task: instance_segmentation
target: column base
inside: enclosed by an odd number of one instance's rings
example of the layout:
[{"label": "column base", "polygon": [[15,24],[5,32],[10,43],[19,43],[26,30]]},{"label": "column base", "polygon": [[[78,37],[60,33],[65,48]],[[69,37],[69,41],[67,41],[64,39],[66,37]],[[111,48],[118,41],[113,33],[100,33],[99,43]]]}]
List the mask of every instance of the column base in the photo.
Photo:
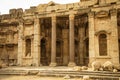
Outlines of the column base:
[{"label": "column base", "polygon": [[71,67],[77,66],[76,65],[76,63],[74,62],[69,62],[68,66]]},{"label": "column base", "polygon": [[58,66],[57,65],[57,64],[52,62],[51,62],[49,66],[52,67]]}]

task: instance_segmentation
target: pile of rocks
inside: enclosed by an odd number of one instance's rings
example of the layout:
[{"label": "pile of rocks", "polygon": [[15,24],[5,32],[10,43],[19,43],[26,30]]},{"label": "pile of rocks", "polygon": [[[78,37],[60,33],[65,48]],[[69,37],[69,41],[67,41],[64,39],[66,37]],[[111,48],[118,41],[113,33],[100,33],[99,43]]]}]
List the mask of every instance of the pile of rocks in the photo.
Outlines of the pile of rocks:
[{"label": "pile of rocks", "polygon": [[93,63],[92,61],[91,67],[92,65],[92,70],[95,71],[111,71],[116,72],[120,71],[120,65],[115,65],[111,62],[110,61],[106,61],[106,62],[102,64],[98,61],[94,61]]}]

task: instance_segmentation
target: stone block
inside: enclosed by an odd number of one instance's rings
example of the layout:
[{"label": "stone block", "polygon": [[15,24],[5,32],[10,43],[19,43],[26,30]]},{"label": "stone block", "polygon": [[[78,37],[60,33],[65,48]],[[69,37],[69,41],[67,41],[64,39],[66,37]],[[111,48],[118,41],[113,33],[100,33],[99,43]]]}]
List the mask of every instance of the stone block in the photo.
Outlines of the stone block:
[{"label": "stone block", "polygon": [[113,71],[113,63],[109,61],[107,61],[102,65],[103,69],[103,70],[108,71]]},{"label": "stone block", "polygon": [[94,71],[98,71],[101,67],[101,63],[98,61],[94,61],[94,63],[93,61],[91,65],[92,67],[93,72]]}]

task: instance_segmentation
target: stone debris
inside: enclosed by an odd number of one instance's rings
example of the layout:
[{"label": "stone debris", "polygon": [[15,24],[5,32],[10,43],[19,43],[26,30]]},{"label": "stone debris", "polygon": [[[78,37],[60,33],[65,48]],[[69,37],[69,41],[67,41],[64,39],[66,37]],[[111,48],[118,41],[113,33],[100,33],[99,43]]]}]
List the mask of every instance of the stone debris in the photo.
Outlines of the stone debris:
[{"label": "stone debris", "polygon": [[90,77],[88,76],[83,76],[83,80],[90,80]]},{"label": "stone debris", "polygon": [[89,68],[85,66],[82,66],[81,69],[83,70],[87,70]]},{"label": "stone debris", "polygon": [[72,78],[68,75],[65,75],[64,78],[65,79],[69,79]]},{"label": "stone debris", "polygon": [[116,70],[120,71],[120,65],[114,65],[114,69],[118,69]]},{"label": "stone debris", "polygon": [[92,67],[93,72],[94,71],[98,71],[101,67],[101,63],[98,61],[94,61],[94,63],[93,61],[91,65]]},{"label": "stone debris", "polygon": [[103,71],[103,70],[102,66],[99,70],[99,71]]},{"label": "stone debris", "polygon": [[113,69],[113,72],[118,72],[118,70],[117,69]]},{"label": "stone debris", "polygon": [[79,66],[75,66],[74,68],[73,66],[73,70],[77,71],[81,71],[83,69]]},{"label": "stone debris", "polygon": [[113,64],[113,63],[109,61],[106,61],[102,66],[105,71],[113,71],[113,67],[114,69]]}]

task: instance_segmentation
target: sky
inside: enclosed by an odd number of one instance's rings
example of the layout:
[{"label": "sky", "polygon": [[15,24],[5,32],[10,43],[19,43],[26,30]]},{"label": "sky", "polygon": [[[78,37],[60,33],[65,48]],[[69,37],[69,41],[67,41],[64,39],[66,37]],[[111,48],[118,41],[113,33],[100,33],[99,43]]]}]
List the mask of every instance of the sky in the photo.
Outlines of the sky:
[{"label": "sky", "polygon": [[21,8],[26,9],[30,8],[30,6],[36,6],[40,4],[48,3],[48,2],[52,1],[56,3],[66,4],[67,3],[71,3],[78,2],[81,0],[0,0],[0,14],[8,14],[9,13],[9,9],[17,8]]}]

